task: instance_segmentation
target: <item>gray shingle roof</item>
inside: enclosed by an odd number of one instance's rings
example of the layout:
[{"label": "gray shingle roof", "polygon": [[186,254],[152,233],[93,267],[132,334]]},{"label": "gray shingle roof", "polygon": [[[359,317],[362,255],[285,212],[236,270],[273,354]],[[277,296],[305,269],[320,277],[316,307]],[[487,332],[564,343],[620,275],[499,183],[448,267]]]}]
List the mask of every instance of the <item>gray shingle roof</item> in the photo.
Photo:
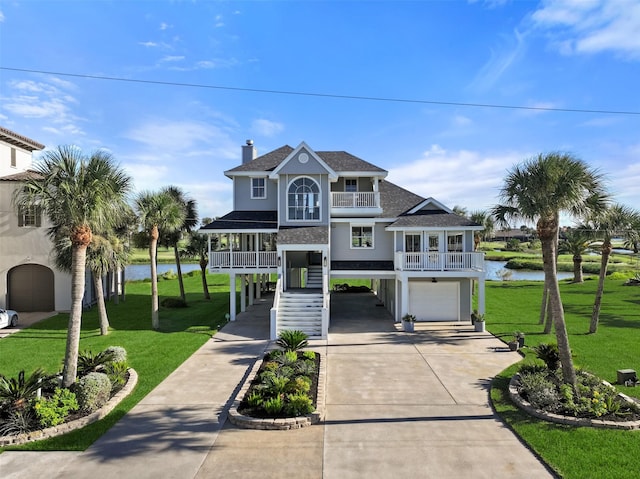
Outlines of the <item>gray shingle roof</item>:
[{"label": "gray shingle roof", "polygon": [[328,226],[316,226],[314,227],[297,227],[281,228],[277,238],[278,244],[327,244],[329,239]]},{"label": "gray shingle roof", "polygon": [[277,229],[277,211],[233,211],[213,221],[207,225],[202,227],[201,230],[241,230],[264,229]]},{"label": "gray shingle roof", "polygon": [[440,210],[422,210],[410,215],[401,216],[389,226],[392,227],[457,227],[480,226],[476,223],[462,216]]},{"label": "gray shingle roof", "polygon": [[0,181],[25,181],[31,179],[37,179],[42,178],[41,174],[35,171],[31,170],[27,170],[21,172],[10,175],[0,177]]},{"label": "gray shingle roof", "polygon": [[390,182],[384,180],[379,183],[380,199],[383,212],[379,217],[388,218],[396,217],[408,211],[422,202],[424,198]]},{"label": "gray shingle roof", "polygon": [[[317,151],[316,154],[330,167],[336,172],[347,171],[378,172],[385,173],[385,170],[344,151]],[[249,162],[228,170],[229,173],[252,171],[272,171],[294,150],[290,145],[285,145],[281,147],[257,158]]]}]

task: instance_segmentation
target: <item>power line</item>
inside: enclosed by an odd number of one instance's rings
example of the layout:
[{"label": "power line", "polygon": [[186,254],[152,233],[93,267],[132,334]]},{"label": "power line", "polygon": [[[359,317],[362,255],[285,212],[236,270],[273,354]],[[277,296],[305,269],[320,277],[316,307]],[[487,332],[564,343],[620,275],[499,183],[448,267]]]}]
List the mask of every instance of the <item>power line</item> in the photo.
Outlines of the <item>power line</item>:
[{"label": "power line", "polygon": [[0,70],[53,75],[78,78],[158,85],[233,91],[257,93],[342,99],[368,101],[437,105],[450,106],[506,109],[539,111],[602,114],[625,115],[640,115],[640,111],[597,110],[593,109],[564,108],[493,104],[445,101],[425,100],[401,98],[379,97],[310,92],[248,88],[190,83],[135,79],[97,75],[79,74],[7,67],[0,66]]}]

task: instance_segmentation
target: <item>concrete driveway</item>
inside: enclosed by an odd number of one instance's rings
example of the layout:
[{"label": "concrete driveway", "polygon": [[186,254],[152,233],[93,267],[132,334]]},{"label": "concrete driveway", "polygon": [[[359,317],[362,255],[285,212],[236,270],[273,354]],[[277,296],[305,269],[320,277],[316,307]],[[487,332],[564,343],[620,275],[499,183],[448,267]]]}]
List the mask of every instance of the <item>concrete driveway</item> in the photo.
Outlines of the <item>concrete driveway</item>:
[{"label": "concrete driveway", "polygon": [[553,477],[539,460],[494,415],[487,399],[491,377],[521,358],[489,333],[474,333],[470,324],[448,323],[418,323],[415,333],[403,333],[382,307],[376,307],[373,294],[344,294],[332,296],[332,321],[328,341],[314,341],[312,347],[325,353],[328,364],[325,422],[305,429],[285,431],[240,430],[226,421],[226,411],[247,371],[267,346],[269,298],[258,301],[199,350],[85,452],[6,452],[0,455],[0,471],[5,478],[96,478],[281,478],[286,477],[322,479],[366,478],[544,478]]},{"label": "concrete driveway", "polygon": [[18,324],[15,328],[9,327],[0,329],[0,338],[6,337],[20,330],[28,327],[44,319],[57,315],[58,313],[54,311],[50,312],[18,312],[19,319]]}]

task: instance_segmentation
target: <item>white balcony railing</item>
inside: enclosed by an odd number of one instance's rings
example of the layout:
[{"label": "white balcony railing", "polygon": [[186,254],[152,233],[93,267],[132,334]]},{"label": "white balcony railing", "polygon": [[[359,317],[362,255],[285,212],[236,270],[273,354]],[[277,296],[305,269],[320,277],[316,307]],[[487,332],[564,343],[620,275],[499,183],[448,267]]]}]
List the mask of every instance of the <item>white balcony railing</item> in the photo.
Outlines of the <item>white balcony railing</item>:
[{"label": "white balcony railing", "polygon": [[396,261],[395,265],[396,269],[408,271],[462,271],[466,270],[479,271],[484,271],[484,253],[468,252],[451,252],[445,253],[423,252],[398,252],[396,255]]},{"label": "white balcony railing", "polygon": [[379,192],[331,192],[332,200],[332,208],[380,208],[380,197]]},{"label": "white balcony railing", "polygon": [[209,269],[256,268],[273,268],[277,267],[277,251],[219,251],[210,253],[209,264]]}]

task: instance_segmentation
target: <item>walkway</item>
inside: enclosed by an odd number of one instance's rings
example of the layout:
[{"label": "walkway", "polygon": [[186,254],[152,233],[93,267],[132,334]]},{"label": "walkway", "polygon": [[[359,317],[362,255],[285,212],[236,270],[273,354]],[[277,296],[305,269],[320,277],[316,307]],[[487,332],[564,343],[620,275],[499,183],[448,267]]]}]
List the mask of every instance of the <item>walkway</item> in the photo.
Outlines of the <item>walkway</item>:
[{"label": "walkway", "polygon": [[403,333],[382,308],[376,306],[371,294],[344,294],[332,297],[332,323],[328,341],[315,341],[312,347],[327,354],[328,374],[325,423],[294,431],[258,431],[238,429],[226,422],[225,412],[247,370],[267,346],[269,301],[261,300],[216,335],[85,452],[6,452],[0,455],[0,476],[6,479],[39,477],[58,478],[180,478],[350,478],[456,478],[470,476],[482,478],[545,478],[552,477],[530,451],[494,417],[488,403],[488,385],[491,377],[520,358],[516,353],[507,352],[503,343],[487,333],[474,333],[469,324],[447,323],[418,323],[414,334]]}]

